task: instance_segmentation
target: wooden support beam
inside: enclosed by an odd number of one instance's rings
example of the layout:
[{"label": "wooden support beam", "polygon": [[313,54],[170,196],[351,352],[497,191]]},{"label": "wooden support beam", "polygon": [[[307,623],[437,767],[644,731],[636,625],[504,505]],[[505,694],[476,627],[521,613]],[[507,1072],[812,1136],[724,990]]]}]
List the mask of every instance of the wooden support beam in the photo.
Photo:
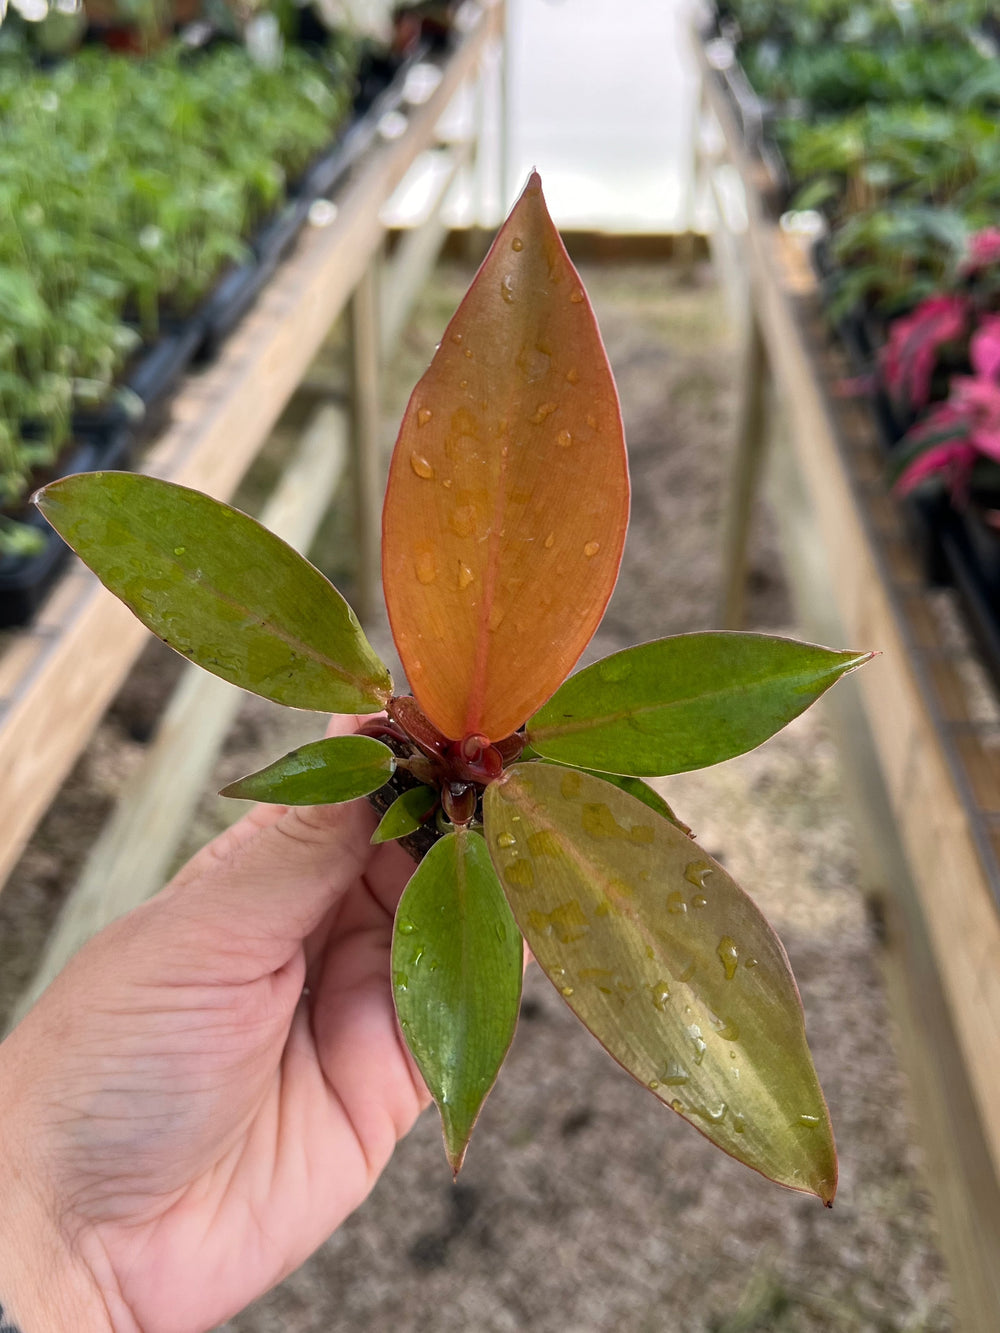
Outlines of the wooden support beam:
[{"label": "wooden support beam", "polygon": [[[12,1021],[18,1021],[84,942],[105,925],[147,898],[162,885],[177,846],[186,830],[204,784],[244,696],[243,691],[193,665],[185,669],[142,765],[90,852],[78,882],[68,896],[33,979],[18,1002]],[[262,523],[298,549],[305,550],[315,534],[343,472],[346,458],[347,421],[342,411],[326,404],[317,411],[303,435],[296,453],[261,516]]]}]

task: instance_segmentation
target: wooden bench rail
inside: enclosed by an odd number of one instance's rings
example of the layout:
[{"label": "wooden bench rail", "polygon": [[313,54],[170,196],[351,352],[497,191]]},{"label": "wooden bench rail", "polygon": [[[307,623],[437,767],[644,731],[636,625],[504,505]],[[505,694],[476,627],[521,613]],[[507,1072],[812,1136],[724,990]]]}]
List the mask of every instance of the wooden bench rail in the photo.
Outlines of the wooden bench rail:
[{"label": "wooden bench rail", "polygon": [[[831,706],[847,750],[847,771],[866,848],[866,888],[886,895],[889,926],[887,977],[929,1145],[930,1173],[963,1329],[986,1332],[1000,1326],[1000,1279],[994,1261],[1000,1242],[1000,768],[996,746],[998,703],[985,678],[976,685],[987,707],[978,709],[963,669],[967,657],[940,620],[883,483],[873,428],[860,404],[837,396],[832,390],[848,369],[826,333],[814,274],[802,242],[783,230],[768,203],[769,179],[762,163],[746,151],[730,105],[695,38],[702,83],[702,113],[715,129],[715,146],[699,165],[711,177],[721,164],[742,183],[746,204],[744,226],[727,226],[726,210],[718,209],[722,271],[732,274],[734,253],[749,297],[748,335],[742,403],[728,510],[727,573],[722,602],[733,618],[741,607],[749,511],[761,454],[768,447],[792,583],[803,625],[844,634],[850,646],[882,649],[883,657],[862,671]],[[769,374],[787,427],[776,439],[761,407]]]}]

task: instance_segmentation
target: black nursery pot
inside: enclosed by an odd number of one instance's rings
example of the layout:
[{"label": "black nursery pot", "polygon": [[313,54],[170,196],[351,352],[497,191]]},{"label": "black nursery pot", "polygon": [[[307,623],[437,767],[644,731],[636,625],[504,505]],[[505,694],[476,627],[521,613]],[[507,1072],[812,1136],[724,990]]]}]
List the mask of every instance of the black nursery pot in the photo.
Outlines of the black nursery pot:
[{"label": "black nursery pot", "polygon": [[[45,544],[39,552],[29,556],[0,556],[0,628],[12,628],[26,624],[34,615],[58,576],[70,553],[69,549],[37,510],[33,506],[27,505],[11,516],[42,534]],[[34,485],[39,486],[63,476],[115,465],[106,461],[97,442],[90,440],[75,442],[66,450],[56,466],[34,479]]]},{"label": "black nursery pot", "polygon": [[952,581],[965,610],[967,622],[977,642],[986,665],[1000,689],[1000,530],[988,520],[990,511],[1000,512],[1000,495],[972,497],[966,505],[951,507],[949,521],[942,530],[941,543]]}]

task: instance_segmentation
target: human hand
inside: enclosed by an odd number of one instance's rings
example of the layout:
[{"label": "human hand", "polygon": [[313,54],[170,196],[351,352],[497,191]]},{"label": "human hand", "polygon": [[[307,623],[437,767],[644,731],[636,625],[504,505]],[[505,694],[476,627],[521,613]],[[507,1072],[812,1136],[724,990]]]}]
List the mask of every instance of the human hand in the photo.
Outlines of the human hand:
[{"label": "human hand", "polygon": [[[429,1099],[398,1033],[388,977],[392,918],[413,862],[396,844],[369,846],[375,816],[361,800],[342,806],[292,808],[259,806],[200,852],[159,895],[96,935],[71,962],[0,1049],[0,1169],[12,1183],[0,1246],[0,1298],[26,1333],[60,1329],[193,1333],[219,1323],[294,1270],[367,1195],[395,1147]],[[337,719],[331,731],[354,731],[356,719]],[[16,1200],[19,1222],[12,1232],[9,1208]]]}]

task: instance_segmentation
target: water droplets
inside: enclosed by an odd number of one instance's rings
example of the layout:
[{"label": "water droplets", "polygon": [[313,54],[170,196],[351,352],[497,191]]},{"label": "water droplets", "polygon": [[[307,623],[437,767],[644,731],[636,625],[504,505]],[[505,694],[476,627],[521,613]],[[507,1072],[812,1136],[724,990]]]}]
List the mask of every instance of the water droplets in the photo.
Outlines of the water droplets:
[{"label": "water droplets", "polygon": [[654,1007],[662,1012],[666,1010],[670,997],[670,991],[668,983],[664,980],[658,980],[649,987],[652,1000]]},{"label": "water droplets", "polygon": [[572,385],[578,384],[580,378],[578,370],[576,368],[572,368],[566,372],[565,378],[568,383]]},{"label": "water droplets", "polygon": [[464,355],[466,359],[473,359],[473,351],[469,348],[465,348]]},{"label": "water droplets", "polygon": [[174,546],[174,552],[175,556],[182,556],[186,551],[186,546]]},{"label": "water droplets", "polygon": [[569,298],[570,302],[574,304],[582,304],[585,300],[585,296],[583,290],[578,286],[571,290]]},{"label": "water droplets", "polygon": [[516,838],[510,831],[505,831],[496,836],[496,845],[501,848],[508,849],[516,846]]},{"label": "water droplets", "polygon": [[426,480],[433,480],[435,476],[435,471],[433,466],[426,457],[414,451],[410,454],[410,465],[412,470],[417,477]]},{"label": "water droplets", "polygon": [[688,909],[688,905],[682,894],[676,890],[667,895],[666,903],[667,911],[672,914],[678,915],[686,913]]},{"label": "water droplets", "polygon": [[798,1124],[806,1128],[817,1128],[821,1123],[821,1119],[819,1115],[803,1113],[798,1116]]},{"label": "water droplets", "polygon": [[691,899],[690,904],[693,909],[701,909],[707,906],[708,899],[702,894],[696,894]]},{"label": "water droplets", "polygon": [[471,537],[475,534],[478,518],[477,509],[474,504],[461,504],[455,506],[448,515],[448,526],[455,535],[461,538]]},{"label": "water droplets", "polygon": [[533,887],[535,879],[533,866],[528,860],[514,860],[503,872],[504,878],[511,886],[519,888],[528,888]]},{"label": "water droplets", "polygon": [[565,998],[571,997],[574,993],[574,987],[567,985],[560,987],[560,994]]},{"label": "water droplets", "polygon": [[713,873],[713,868],[710,863],[704,860],[691,861],[685,868],[684,876],[687,881],[698,888],[702,888],[707,876]]},{"label": "water droplets", "polygon": [[475,576],[472,570],[465,564],[460,562],[458,567],[457,586],[460,591],[466,590],[474,581]]},{"label": "water droplets", "polygon": [[596,541],[589,541],[583,546],[584,554],[588,559],[593,557],[600,551],[600,543]]},{"label": "water droplets", "polygon": [[421,585],[428,586],[434,583],[437,577],[437,569],[435,556],[433,550],[428,548],[421,548],[415,553],[414,566],[416,577]]},{"label": "water droplets", "polygon": [[523,239],[519,237],[513,237],[511,249],[517,252],[521,252],[524,247]]},{"label": "water droplets", "polygon": [[556,439],[557,445],[562,448],[570,448],[574,440],[571,433],[568,429],[563,429],[558,432]]},{"label": "water droplets", "polygon": [[459,332],[453,332],[450,337],[451,342],[457,346],[461,345],[463,341],[463,335]]},{"label": "water droplets", "polygon": [[565,855],[564,849],[555,833],[550,830],[539,830],[529,836],[527,841],[528,851],[533,855],[545,855],[555,857],[561,857]]},{"label": "water droplets", "polygon": [[723,936],[719,941],[717,948],[717,954],[723,966],[725,974],[727,980],[732,980],[736,973],[739,960],[739,954],[737,945],[731,937]]},{"label": "water droplets", "polygon": [[546,550],[551,550],[555,543],[555,536],[554,532],[550,532],[544,540],[544,546]]},{"label": "water droplets", "polygon": [[662,1077],[663,1083],[668,1086],[682,1086],[688,1082],[690,1078],[689,1072],[680,1062],[670,1059],[667,1063],[666,1070]]},{"label": "water droplets", "polygon": [[396,932],[403,935],[409,935],[414,934],[417,928],[414,922],[408,918],[400,917],[396,923]]},{"label": "water droplets", "polygon": [[[574,899],[560,905],[547,913],[533,911],[529,913],[528,920],[531,928],[549,936],[553,936],[562,944],[574,943],[585,936],[590,931],[586,916],[578,900]],[[528,865],[527,861],[519,864]]]},{"label": "water droplets", "polygon": [[557,410],[557,404],[553,402],[547,401],[538,405],[530,420],[533,424],[540,425]]},{"label": "water droplets", "polygon": [[506,274],[502,280],[500,288],[502,298],[506,303],[511,304],[515,303],[514,280],[512,274]]},{"label": "water droplets", "polygon": [[409,980],[408,974],[404,971],[398,970],[393,973],[393,986],[398,991],[404,991],[408,990]]}]

